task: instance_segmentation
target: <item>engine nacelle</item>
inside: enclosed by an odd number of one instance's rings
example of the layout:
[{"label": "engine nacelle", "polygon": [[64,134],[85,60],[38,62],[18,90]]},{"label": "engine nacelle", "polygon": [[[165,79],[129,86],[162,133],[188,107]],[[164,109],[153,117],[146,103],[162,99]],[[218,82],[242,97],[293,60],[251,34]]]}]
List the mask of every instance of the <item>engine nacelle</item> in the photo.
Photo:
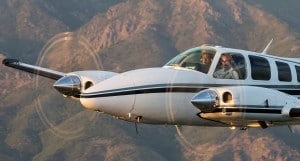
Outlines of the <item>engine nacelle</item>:
[{"label": "engine nacelle", "polygon": [[287,120],[293,117],[300,116],[300,109],[296,107],[300,105],[300,100],[295,97],[279,91],[271,89],[259,87],[251,86],[232,86],[228,87],[221,87],[211,88],[201,91],[192,98],[191,103],[201,111],[200,116],[204,118],[222,121],[227,120],[241,119],[248,120],[261,120],[266,121],[283,120]]},{"label": "engine nacelle", "polygon": [[76,97],[85,90],[94,85],[102,81],[117,75],[117,73],[105,71],[75,71],[77,72],[73,72],[69,73],[65,76],[56,81],[54,85],[53,85],[55,89],[59,90],[58,91],[66,96],[74,96]]}]

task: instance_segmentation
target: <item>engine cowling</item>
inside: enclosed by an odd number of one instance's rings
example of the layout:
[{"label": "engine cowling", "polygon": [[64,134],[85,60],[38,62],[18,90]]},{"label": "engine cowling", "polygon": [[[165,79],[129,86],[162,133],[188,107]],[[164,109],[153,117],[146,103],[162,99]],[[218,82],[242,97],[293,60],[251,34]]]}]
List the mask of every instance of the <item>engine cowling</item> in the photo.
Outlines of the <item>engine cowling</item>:
[{"label": "engine cowling", "polygon": [[292,117],[300,117],[300,108],[296,108],[300,106],[300,100],[292,96],[277,90],[260,87],[250,86],[228,86],[226,87],[222,87],[210,88],[199,92],[192,98],[191,102],[194,106],[200,110],[201,117],[220,121],[229,121],[242,119],[244,120],[271,121],[288,120]]},{"label": "engine cowling", "polygon": [[104,71],[75,71],[77,72],[73,72],[69,73],[65,76],[56,81],[53,86],[55,89],[61,93],[66,96],[70,96],[79,97],[79,96],[83,91],[100,82],[107,79],[117,75],[117,73]]}]

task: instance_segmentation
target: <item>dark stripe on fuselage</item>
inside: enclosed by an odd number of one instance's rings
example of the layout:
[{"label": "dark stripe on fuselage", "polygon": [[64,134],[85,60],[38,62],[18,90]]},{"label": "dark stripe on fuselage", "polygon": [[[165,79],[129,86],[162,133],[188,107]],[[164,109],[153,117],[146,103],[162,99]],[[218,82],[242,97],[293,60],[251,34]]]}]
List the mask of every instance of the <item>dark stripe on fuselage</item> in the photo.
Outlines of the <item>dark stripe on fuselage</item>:
[{"label": "dark stripe on fuselage", "polygon": [[300,90],[277,90],[287,94],[292,95],[300,95]]},{"label": "dark stripe on fuselage", "polygon": [[260,85],[242,84],[183,84],[178,83],[174,84],[161,84],[147,85],[131,87],[114,89],[110,90],[101,91],[86,93],[83,94],[90,94],[88,95],[101,93],[108,92],[113,92],[127,90],[133,90],[147,88],[145,89],[160,88],[180,88],[178,87],[185,88],[210,88],[217,87],[236,86],[255,86],[259,87],[268,88],[279,90],[282,89],[282,90],[286,89],[291,90],[289,89],[298,90],[296,89],[300,90],[300,85]]},{"label": "dark stripe on fuselage", "polygon": [[257,108],[261,109],[263,108],[274,109],[278,109],[283,107],[281,106],[277,106],[271,105],[273,106],[265,105],[247,105],[239,104],[235,104],[227,105],[229,104],[225,104],[223,105],[217,106],[220,107],[223,109],[238,108],[250,108],[254,109]]},{"label": "dark stripe on fuselage", "polygon": [[195,93],[200,91],[204,89],[200,88],[186,88],[178,87],[174,87],[172,88],[162,88],[138,89],[127,90],[110,92],[106,92],[89,95],[81,95],[81,98],[87,98],[104,97],[121,96],[128,95],[141,94],[158,93]]},{"label": "dark stripe on fuselage", "polygon": [[213,113],[218,113],[222,112],[222,113],[227,112],[231,112],[248,113],[260,113],[277,114],[281,114],[282,112],[281,113],[281,108],[276,109],[264,108],[249,108],[243,107],[245,108],[220,108],[219,110],[219,108],[212,112]]},{"label": "dark stripe on fuselage", "polygon": [[[115,89],[88,93],[84,93],[80,95],[81,98],[85,98],[106,97],[117,96],[128,95],[140,94],[161,93],[195,93],[200,91],[204,89],[217,87],[236,86],[255,86],[253,85],[248,85],[226,84],[157,84],[155,85],[149,85],[132,87]],[[268,88],[273,89],[292,95],[300,95],[300,85],[254,85],[256,86],[264,88]]]}]

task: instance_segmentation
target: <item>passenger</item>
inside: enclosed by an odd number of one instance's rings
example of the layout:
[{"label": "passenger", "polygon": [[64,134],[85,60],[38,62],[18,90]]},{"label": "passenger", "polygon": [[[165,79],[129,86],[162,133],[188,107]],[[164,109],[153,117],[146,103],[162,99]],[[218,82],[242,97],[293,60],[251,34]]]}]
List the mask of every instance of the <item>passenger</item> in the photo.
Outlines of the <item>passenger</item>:
[{"label": "passenger", "polygon": [[218,70],[214,72],[213,76],[216,78],[225,79],[239,79],[239,75],[237,71],[233,68],[233,61],[230,54],[223,54],[220,59],[221,65],[221,69]]},{"label": "passenger", "polygon": [[200,71],[204,73],[207,73],[209,69],[212,62],[212,56],[211,54],[204,51],[204,52],[201,53],[201,57],[200,61],[201,67]]}]

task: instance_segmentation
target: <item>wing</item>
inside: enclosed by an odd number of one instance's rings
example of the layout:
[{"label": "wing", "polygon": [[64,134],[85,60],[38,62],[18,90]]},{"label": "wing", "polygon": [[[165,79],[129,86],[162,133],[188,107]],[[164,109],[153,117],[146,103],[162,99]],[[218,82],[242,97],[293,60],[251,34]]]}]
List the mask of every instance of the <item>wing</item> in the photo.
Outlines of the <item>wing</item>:
[{"label": "wing", "polygon": [[57,80],[66,75],[65,73],[40,67],[31,65],[24,63],[20,62],[19,60],[13,59],[4,59],[2,63],[6,66],[10,67],[24,71],[38,75],[49,78],[55,80]]}]

